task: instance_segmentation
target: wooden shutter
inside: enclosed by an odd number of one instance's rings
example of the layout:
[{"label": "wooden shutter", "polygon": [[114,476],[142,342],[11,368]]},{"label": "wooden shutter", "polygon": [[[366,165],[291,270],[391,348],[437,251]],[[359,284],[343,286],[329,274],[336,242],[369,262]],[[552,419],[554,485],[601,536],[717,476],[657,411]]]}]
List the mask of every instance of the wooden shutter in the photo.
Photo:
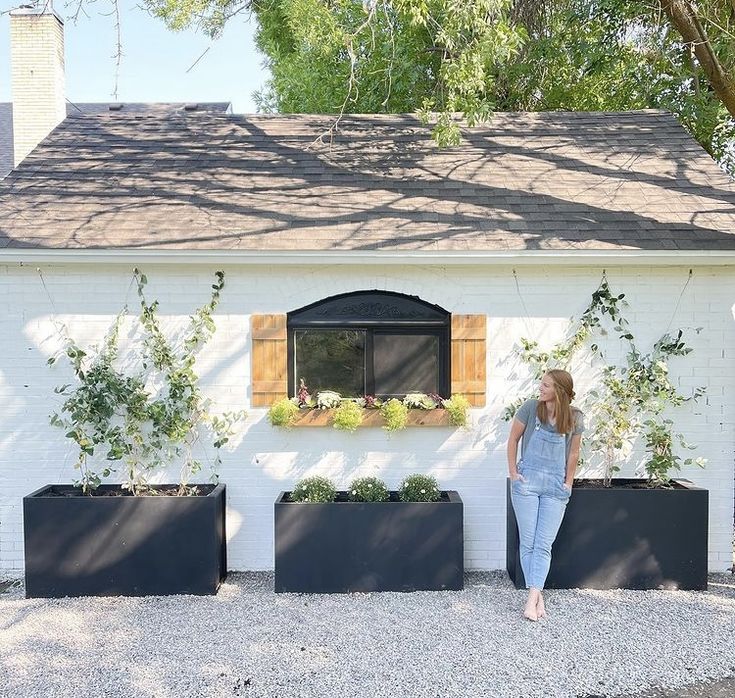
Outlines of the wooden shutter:
[{"label": "wooden shutter", "polygon": [[472,406],[483,407],[486,403],[486,315],[452,315],[451,340],[451,392],[464,394]]},{"label": "wooden shutter", "polygon": [[252,361],[251,367],[252,385],[252,398],[251,403],[253,407],[270,407],[275,400],[288,395],[287,375],[287,335],[286,314],[251,315]]}]

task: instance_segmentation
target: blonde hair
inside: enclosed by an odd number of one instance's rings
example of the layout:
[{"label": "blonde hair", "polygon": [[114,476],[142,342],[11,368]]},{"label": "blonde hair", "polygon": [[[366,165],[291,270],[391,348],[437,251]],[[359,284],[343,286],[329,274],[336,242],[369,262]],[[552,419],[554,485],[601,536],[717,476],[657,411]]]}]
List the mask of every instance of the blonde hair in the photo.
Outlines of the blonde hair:
[{"label": "blonde hair", "polygon": [[[552,380],[554,391],[554,402],[555,406],[554,413],[556,421],[556,429],[558,433],[569,434],[575,427],[577,409],[570,405],[575,396],[572,376],[566,371],[559,369],[551,369],[544,374]],[[538,418],[544,423],[549,423],[549,418],[547,408],[547,403],[539,400],[537,408]]]}]

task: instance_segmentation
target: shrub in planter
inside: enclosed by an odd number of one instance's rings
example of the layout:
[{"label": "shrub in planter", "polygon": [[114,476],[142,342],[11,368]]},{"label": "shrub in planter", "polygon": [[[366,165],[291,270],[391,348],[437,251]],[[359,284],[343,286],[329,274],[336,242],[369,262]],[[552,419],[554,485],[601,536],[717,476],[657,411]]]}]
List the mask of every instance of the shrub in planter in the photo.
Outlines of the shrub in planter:
[{"label": "shrub in planter", "polygon": [[291,501],[304,503],[333,502],[337,494],[336,488],[328,478],[320,476],[312,476],[303,479],[297,482],[291,495]]},{"label": "shrub in planter", "polygon": [[333,421],[334,428],[345,431],[353,432],[359,427],[363,420],[363,412],[361,407],[355,402],[351,400],[343,400],[334,412]]},{"label": "shrub in planter", "polygon": [[434,502],[439,500],[441,496],[437,481],[434,477],[420,474],[414,474],[406,477],[401,483],[398,490],[401,501],[408,502]]},{"label": "shrub in planter", "polygon": [[459,427],[465,427],[468,425],[470,404],[466,397],[460,394],[456,394],[450,398],[442,401],[442,405],[447,411],[449,415],[451,425]]},{"label": "shrub in planter", "polygon": [[389,491],[385,483],[377,477],[369,477],[357,478],[351,483],[347,491],[349,500],[356,502],[375,502],[388,501],[390,496]]},{"label": "shrub in planter", "polygon": [[[384,484],[376,478],[366,477],[353,481],[351,490],[336,493],[336,501],[296,502],[293,494],[299,491],[300,483],[295,486],[294,493],[282,492],[274,505],[275,587],[276,592],[316,593],[463,589],[464,566],[463,503],[456,491],[439,492],[436,501],[402,501],[399,492],[387,492]],[[432,487],[433,478],[415,483]]]},{"label": "shrub in planter", "polygon": [[383,428],[389,432],[397,431],[406,428],[408,417],[408,407],[396,398],[392,398],[383,404],[379,410],[385,422],[385,426]]},{"label": "shrub in planter", "polygon": [[[184,333],[175,341],[169,340],[161,329],[157,316],[158,302],[148,303],[143,292],[148,279],[136,269],[134,275],[140,301],[140,340],[125,358],[125,369],[118,357],[118,341],[126,310],[119,314],[101,347],[84,350],[63,333],[65,345],[62,354],[69,359],[76,382],[55,389],[65,400],[51,419],[76,445],[78,454],[75,468],[80,474],[75,486],[54,485],[43,488],[24,499],[26,586],[28,595],[214,593],[226,572],[224,541],[224,486],[216,487],[220,448],[226,444],[243,413],[210,414],[194,369],[196,355],[215,331],[213,317],[224,283],[224,272],[217,272],[209,302],[194,312]],[[216,456],[210,463],[212,485],[195,484],[192,480],[203,469],[195,451],[195,443],[210,437]],[[152,481],[173,464],[180,467],[180,481],[174,485],[154,485]],[[146,572],[167,558],[170,574],[164,575],[170,584],[161,586]],[[102,479],[119,472],[121,484],[101,486]],[[191,540],[203,540],[210,551],[186,544]],[[196,520],[200,538],[192,537],[191,522]],[[209,569],[202,574],[198,562],[208,559]]]},{"label": "shrub in planter", "polygon": [[295,423],[299,413],[299,406],[292,400],[288,398],[284,398],[274,403],[269,409],[267,415],[271,425],[279,427],[289,428]]}]

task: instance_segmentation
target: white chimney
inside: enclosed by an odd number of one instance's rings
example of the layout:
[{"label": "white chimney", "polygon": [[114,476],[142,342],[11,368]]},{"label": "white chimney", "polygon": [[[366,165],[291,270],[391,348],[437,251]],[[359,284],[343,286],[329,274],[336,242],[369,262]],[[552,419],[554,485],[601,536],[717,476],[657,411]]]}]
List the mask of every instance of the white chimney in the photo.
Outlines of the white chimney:
[{"label": "white chimney", "polygon": [[63,20],[51,9],[35,9],[21,8],[10,12],[11,68],[11,82],[13,110],[14,166],[18,165],[66,116],[65,95],[64,46]]}]

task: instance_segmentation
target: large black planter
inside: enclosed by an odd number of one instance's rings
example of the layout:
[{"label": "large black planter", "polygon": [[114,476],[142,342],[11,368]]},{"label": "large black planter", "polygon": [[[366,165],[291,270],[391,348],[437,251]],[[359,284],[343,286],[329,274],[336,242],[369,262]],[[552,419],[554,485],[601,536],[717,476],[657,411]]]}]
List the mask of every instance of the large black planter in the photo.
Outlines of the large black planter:
[{"label": "large black planter", "polygon": [[[48,485],[23,498],[26,597],[103,596],[121,595],[128,596],[187,594],[215,594],[226,575],[225,502],[225,485],[201,485],[201,496],[56,496],[52,494],[74,491],[69,485]],[[99,489],[100,493],[120,488],[104,484]]]},{"label": "large black planter", "polygon": [[[624,488],[618,485],[642,481],[614,480],[611,488],[575,487],[553,548],[551,568],[546,583],[547,588],[636,589],[670,589],[703,590],[707,588],[708,521],[708,491],[694,486],[689,481],[677,480],[678,487],[671,489]],[[518,549],[518,529],[510,497],[510,480],[507,480],[507,570],[517,589],[525,586]]]},{"label": "large black planter", "polygon": [[[275,591],[309,593],[438,590],[463,590],[464,562],[463,503],[456,491],[448,491],[444,501],[434,503],[400,502],[361,503],[342,501],[330,503],[294,503],[288,501],[288,493],[281,492],[275,504]],[[345,498],[345,493],[339,493],[339,499]]]}]

